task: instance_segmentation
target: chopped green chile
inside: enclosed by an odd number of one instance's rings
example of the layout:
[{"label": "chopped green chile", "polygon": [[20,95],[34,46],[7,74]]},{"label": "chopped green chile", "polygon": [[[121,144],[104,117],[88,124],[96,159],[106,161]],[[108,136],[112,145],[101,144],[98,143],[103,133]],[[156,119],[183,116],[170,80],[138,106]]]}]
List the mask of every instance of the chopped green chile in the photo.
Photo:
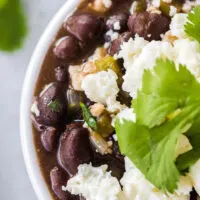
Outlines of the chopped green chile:
[{"label": "chopped green chile", "polygon": [[87,124],[92,130],[96,131],[98,130],[98,126],[96,118],[92,116],[92,115],[89,110],[85,104],[81,102],[80,105],[80,106],[82,110],[82,114],[84,119]]},{"label": "chopped green chile", "polygon": [[101,136],[105,138],[110,136],[114,131],[114,129],[111,124],[112,123],[112,119],[107,111],[104,111],[102,115],[101,115],[97,118],[98,128],[98,132]]},{"label": "chopped green chile", "polygon": [[118,76],[119,77],[123,76],[122,75],[120,68],[117,61],[111,56],[107,56],[99,60],[96,60],[95,63],[96,66],[99,71],[107,71],[109,69],[113,70]]},{"label": "chopped green chile", "polygon": [[[161,1],[160,5],[160,9],[162,12],[164,14],[168,16],[170,16],[170,6],[173,6],[170,4],[166,3],[163,1]],[[181,10],[181,4],[177,2],[174,2],[173,5],[177,10],[177,12],[180,12]]]},{"label": "chopped green chile", "polygon": [[141,1],[137,1],[136,8],[135,6],[134,12],[138,12],[136,13],[141,12],[142,12],[146,10],[147,6],[147,4],[146,0],[139,0]]}]

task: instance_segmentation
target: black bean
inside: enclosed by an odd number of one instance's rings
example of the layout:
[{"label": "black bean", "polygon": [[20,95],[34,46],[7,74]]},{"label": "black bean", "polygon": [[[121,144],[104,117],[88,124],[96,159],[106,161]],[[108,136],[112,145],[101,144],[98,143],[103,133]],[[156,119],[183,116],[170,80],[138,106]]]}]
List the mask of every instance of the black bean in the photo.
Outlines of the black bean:
[{"label": "black bean", "polygon": [[44,125],[39,123],[36,119],[34,115],[31,115],[31,119],[33,124],[37,131],[42,132],[46,130],[44,129],[48,128]]},{"label": "black bean", "polygon": [[167,31],[169,30],[170,19],[167,17],[161,14],[153,13],[152,14],[147,12],[143,12],[136,14],[136,13],[130,16],[128,21],[128,25],[129,29],[133,34],[137,34],[142,37],[149,41],[154,40],[160,40],[161,38],[161,34],[163,34]]},{"label": "black bean", "polygon": [[58,82],[67,82],[68,80],[68,72],[66,68],[62,66],[57,66],[59,67],[55,68],[55,77]]},{"label": "black bean", "polygon": [[122,34],[118,37],[120,38],[115,39],[112,43],[109,49],[109,54],[113,56],[115,54],[119,52],[121,48],[121,44],[124,42],[126,42],[130,39],[132,34],[130,32],[126,32]]},{"label": "black bean", "polygon": [[50,152],[54,151],[56,147],[57,139],[56,129],[53,127],[48,127],[41,135],[41,140],[42,144],[46,151]]},{"label": "black bean", "polygon": [[58,161],[62,168],[64,168],[69,174],[73,175],[77,173],[77,169],[80,164],[86,163],[90,163],[92,158],[92,154],[89,141],[89,134],[87,129],[81,127],[80,123],[76,123],[74,124],[68,125],[66,130],[61,137],[60,140],[59,148],[58,153]]},{"label": "black bean", "polygon": [[61,88],[58,83],[53,83],[47,87],[49,88],[45,90],[41,95],[38,100],[38,108],[40,112],[40,114],[37,118],[37,121],[42,124],[49,126],[54,126],[60,122],[61,122],[63,116],[66,116],[66,107],[67,109],[66,102],[67,101],[65,98]]},{"label": "black bean", "polygon": [[[111,29],[116,31],[119,32],[123,32],[127,30],[128,29],[127,24],[128,19],[129,15],[127,13],[123,12],[122,13],[118,13],[113,15],[108,18],[106,22],[106,26],[107,30]],[[118,30],[118,26],[116,30],[115,27],[116,29],[115,24],[117,23],[119,24],[119,28]]]},{"label": "black bean", "polygon": [[53,191],[57,197],[61,200],[77,200],[80,198],[77,196],[71,195],[69,192],[65,191],[62,190],[62,186],[66,186],[68,179],[68,175],[62,171],[62,170],[57,167],[54,167],[51,171],[50,173],[51,185]]},{"label": "black bean", "polygon": [[78,40],[71,36],[67,36],[65,37],[60,39],[56,45],[53,51],[54,51],[55,56],[60,59],[65,59],[67,61],[72,61],[74,59],[78,58],[80,55],[80,46]]},{"label": "black bean", "polygon": [[83,42],[86,42],[97,39],[98,38],[101,36],[104,29],[104,24],[102,19],[96,16],[89,14],[78,14],[80,15],[76,15],[72,16],[69,18],[68,19],[64,25],[64,28],[71,34],[79,40]]}]

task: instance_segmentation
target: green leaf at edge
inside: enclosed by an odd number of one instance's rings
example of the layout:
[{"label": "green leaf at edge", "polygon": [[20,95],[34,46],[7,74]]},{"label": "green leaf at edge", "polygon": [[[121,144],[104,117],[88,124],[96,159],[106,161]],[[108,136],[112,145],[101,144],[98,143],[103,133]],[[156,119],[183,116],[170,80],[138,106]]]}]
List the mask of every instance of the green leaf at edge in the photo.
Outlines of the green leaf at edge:
[{"label": "green leaf at edge", "polygon": [[7,0],[7,1],[0,9],[0,31],[1,35],[0,44],[0,50],[4,51],[11,52],[21,47],[23,43],[28,31],[27,22],[24,9],[22,5],[22,1],[18,0]]}]

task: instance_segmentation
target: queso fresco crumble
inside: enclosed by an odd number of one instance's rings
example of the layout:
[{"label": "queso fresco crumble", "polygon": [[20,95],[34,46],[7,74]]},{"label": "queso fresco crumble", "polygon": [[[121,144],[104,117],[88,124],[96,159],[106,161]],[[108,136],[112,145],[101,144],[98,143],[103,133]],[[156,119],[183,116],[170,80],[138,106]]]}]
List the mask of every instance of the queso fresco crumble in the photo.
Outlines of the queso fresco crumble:
[{"label": "queso fresco crumble", "polygon": [[198,200],[200,193],[200,133],[199,129],[200,125],[200,16],[200,0],[152,0],[128,1],[116,0],[86,0],[81,3],[76,11],[69,18],[65,20],[46,56],[37,82],[31,110],[31,117],[33,124],[33,132],[38,158],[42,173],[54,200]]}]

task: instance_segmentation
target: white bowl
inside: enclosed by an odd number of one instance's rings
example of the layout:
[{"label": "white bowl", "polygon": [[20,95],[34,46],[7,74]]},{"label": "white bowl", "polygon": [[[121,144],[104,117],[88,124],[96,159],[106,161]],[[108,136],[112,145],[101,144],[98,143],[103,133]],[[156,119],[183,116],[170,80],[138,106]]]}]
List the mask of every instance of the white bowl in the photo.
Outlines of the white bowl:
[{"label": "white bowl", "polygon": [[70,16],[74,11],[82,0],[68,0],[57,13],[46,29],[39,42],[35,50],[30,62],[26,75],[23,87],[20,111],[20,121],[21,139],[21,143],[25,162],[27,169],[31,182],[39,200],[48,200],[52,199],[50,193],[42,175],[40,169],[37,158],[36,150],[34,144],[32,131],[32,127],[30,117],[30,109],[34,92],[35,85],[38,78],[42,63],[48,50],[58,31],[66,17]]}]

